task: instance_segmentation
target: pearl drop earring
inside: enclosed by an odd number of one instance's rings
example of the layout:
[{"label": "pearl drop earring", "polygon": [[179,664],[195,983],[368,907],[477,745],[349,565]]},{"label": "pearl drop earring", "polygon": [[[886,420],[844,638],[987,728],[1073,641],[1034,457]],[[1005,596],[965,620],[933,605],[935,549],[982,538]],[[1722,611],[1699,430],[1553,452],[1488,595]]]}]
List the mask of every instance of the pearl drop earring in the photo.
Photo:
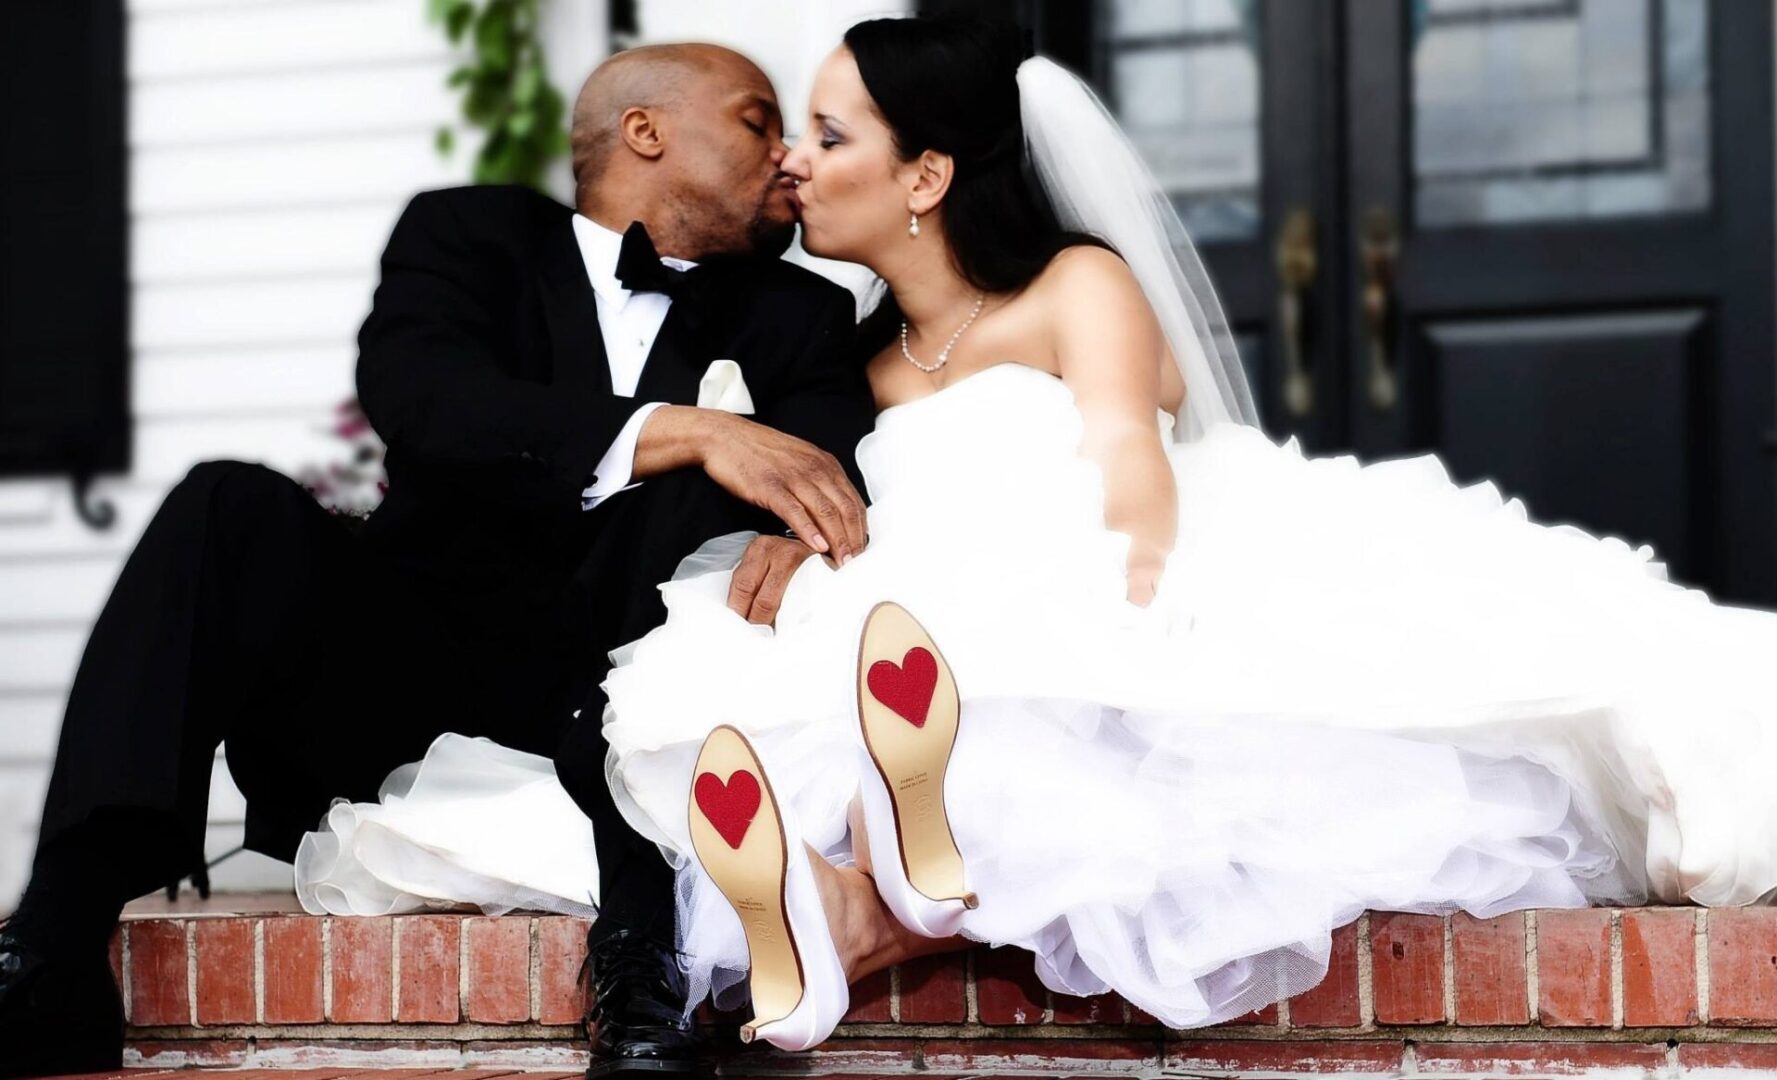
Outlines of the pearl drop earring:
[{"label": "pearl drop earring", "polygon": [[910,237],[918,237],[920,233],[920,226],[917,214],[910,214],[910,221],[908,233]]}]

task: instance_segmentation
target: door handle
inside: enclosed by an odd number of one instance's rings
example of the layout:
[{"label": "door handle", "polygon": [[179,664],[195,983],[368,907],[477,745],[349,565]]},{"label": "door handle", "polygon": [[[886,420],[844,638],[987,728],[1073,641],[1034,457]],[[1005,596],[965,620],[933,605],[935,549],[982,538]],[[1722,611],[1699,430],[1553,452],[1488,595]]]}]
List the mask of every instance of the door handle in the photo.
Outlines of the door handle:
[{"label": "door handle", "polygon": [[1294,419],[1310,416],[1314,409],[1314,383],[1308,364],[1307,320],[1308,294],[1317,274],[1316,225],[1313,214],[1305,208],[1297,207],[1288,214],[1280,231],[1276,249],[1279,323],[1283,338],[1285,370],[1283,391],[1286,410]]},{"label": "door handle", "polygon": [[1364,214],[1360,229],[1359,247],[1364,279],[1361,303],[1367,343],[1367,395],[1372,408],[1380,412],[1391,411],[1398,400],[1398,381],[1394,362],[1395,288],[1399,246],[1399,233],[1394,214],[1385,207],[1372,207]]}]

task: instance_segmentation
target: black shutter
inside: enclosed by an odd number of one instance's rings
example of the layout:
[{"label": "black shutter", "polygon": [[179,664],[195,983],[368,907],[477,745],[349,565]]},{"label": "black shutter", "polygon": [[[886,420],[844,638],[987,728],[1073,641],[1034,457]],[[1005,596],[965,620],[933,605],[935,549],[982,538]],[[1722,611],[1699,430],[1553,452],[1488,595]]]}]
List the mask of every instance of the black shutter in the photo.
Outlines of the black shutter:
[{"label": "black shutter", "polygon": [[96,525],[108,524],[108,507],[95,514],[85,503],[85,485],[97,471],[128,471],[130,460],[128,393],[129,350],[124,43],[123,0],[4,0],[0,5],[0,234],[0,478],[34,475],[67,475],[74,479],[83,516]]}]

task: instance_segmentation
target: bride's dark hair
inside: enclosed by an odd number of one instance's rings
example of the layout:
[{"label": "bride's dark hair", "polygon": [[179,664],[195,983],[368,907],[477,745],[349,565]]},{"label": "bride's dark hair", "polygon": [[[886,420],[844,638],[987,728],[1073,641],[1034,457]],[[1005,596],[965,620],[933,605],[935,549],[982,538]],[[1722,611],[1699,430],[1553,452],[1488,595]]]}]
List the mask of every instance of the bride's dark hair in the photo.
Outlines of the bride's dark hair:
[{"label": "bride's dark hair", "polygon": [[[1025,33],[1014,23],[972,16],[948,15],[875,19],[852,25],[843,38],[876,109],[893,133],[895,150],[906,161],[929,149],[952,156],[956,167],[943,203],[943,227],[959,274],[976,288],[989,292],[1013,291],[1027,285],[1064,248],[1081,244],[1108,247],[1098,238],[1062,229],[1050,202],[1026,167],[1017,68],[1031,53]],[[859,342],[867,357],[882,348],[897,333],[903,314],[890,294],[862,323]]]}]

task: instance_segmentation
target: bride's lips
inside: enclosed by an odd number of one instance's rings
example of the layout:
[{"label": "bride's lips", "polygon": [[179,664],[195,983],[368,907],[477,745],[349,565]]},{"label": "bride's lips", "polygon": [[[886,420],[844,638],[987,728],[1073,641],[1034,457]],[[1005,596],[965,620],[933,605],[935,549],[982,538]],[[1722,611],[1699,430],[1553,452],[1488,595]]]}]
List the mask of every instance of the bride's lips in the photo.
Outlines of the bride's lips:
[{"label": "bride's lips", "polygon": [[786,196],[797,217],[801,218],[802,206],[797,187],[797,182],[792,177],[786,177],[778,182],[778,187]]}]

